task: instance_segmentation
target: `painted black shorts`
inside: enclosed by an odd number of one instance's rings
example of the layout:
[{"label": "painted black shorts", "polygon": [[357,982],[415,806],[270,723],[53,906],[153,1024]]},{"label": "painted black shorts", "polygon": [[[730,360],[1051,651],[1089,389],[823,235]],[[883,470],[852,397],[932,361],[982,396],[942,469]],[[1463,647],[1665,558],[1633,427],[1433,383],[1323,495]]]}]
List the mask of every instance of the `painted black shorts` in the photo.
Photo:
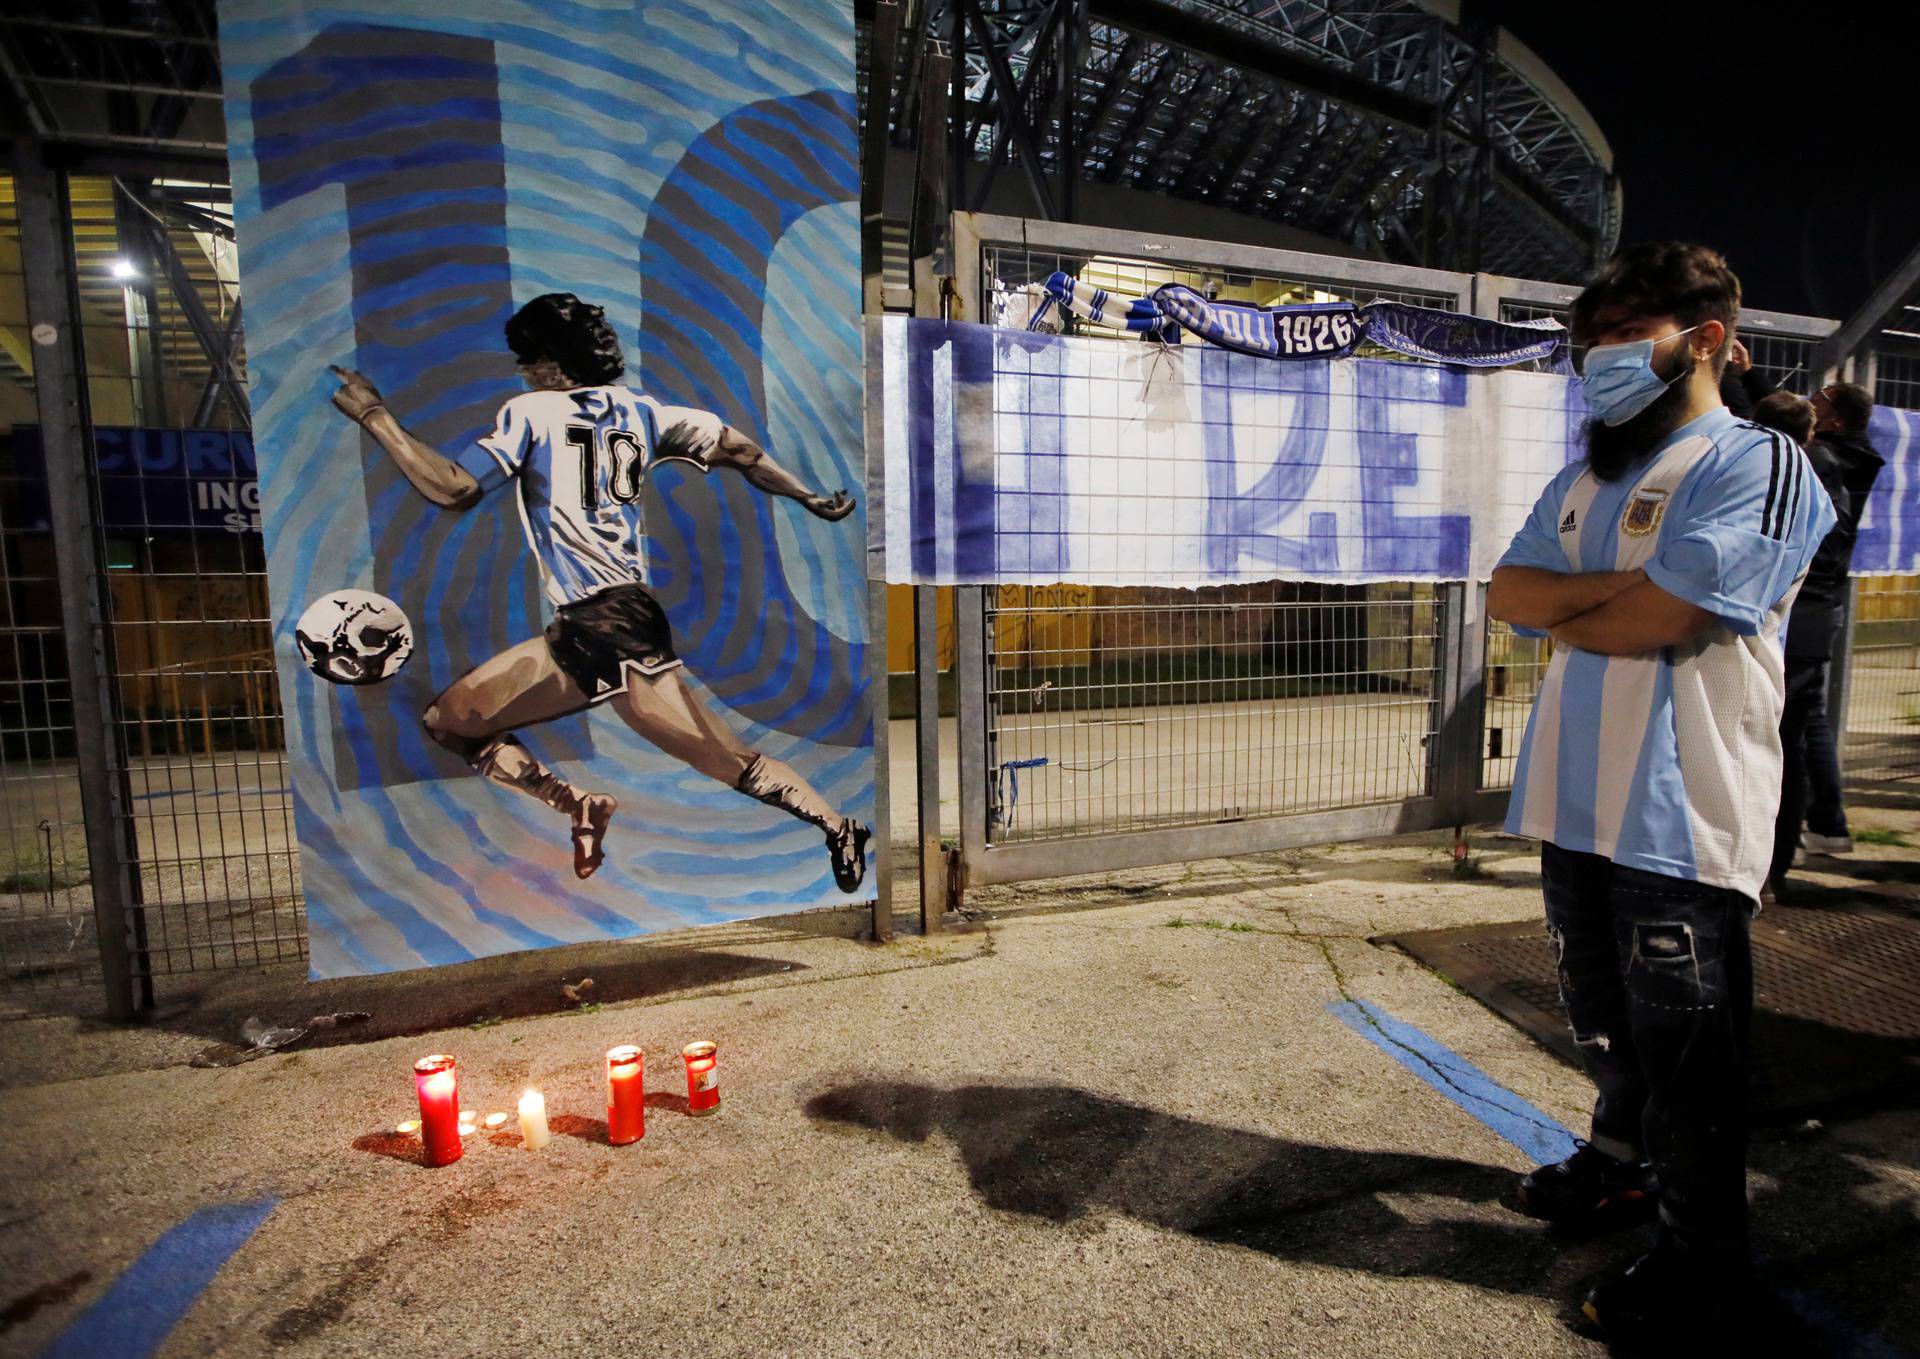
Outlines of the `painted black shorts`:
[{"label": "painted black shorts", "polygon": [[610,587],[586,599],[560,608],[545,630],[545,639],[556,664],[596,703],[626,689],[629,667],[650,676],[681,666],[665,613],[646,587],[634,584]]}]

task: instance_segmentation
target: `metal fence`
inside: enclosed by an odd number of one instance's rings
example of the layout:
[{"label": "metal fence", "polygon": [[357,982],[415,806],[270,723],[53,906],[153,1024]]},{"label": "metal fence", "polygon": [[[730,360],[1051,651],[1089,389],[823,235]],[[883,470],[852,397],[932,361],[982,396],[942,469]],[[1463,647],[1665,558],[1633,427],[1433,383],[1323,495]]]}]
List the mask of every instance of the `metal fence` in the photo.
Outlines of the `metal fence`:
[{"label": "metal fence", "polygon": [[1520,637],[1505,623],[1489,620],[1484,681],[1484,737],[1479,772],[1479,787],[1486,789],[1510,789],[1516,772],[1518,752],[1534,700],[1551,659],[1550,644],[1544,639]]},{"label": "metal fence", "polygon": [[[1469,822],[1499,814],[1551,647],[1486,619],[1482,585],[1335,586],[1275,582],[1197,590],[957,590],[961,854],[966,881],[1000,882]],[[961,298],[977,298],[981,316],[997,320],[1019,289],[1060,269],[1123,298],[1176,281],[1219,299],[1259,305],[1382,297],[1513,320],[1566,317],[1573,287],[1056,224],[980,217],[960,219],[956,252]],[[1777,382],[1805,390],[1812,351],[1833,322],[1750,310],[1740,328],[1758,367]],[[1888,634],[1859,677],[1862,731],[1884,704],[1873,684],[1913,657]]]},{"label": "metal fence", "polygon": [[1906,336],[1890,337],[1882,336],[1882,343],[1885,347],[1873,357],[1871,368],[1874,396],[1877,403],[1907,409],[1920,409],[1920,337]]},{"label": "metal fence", "polygon": [[1842,762],[1850,783],[1879,784],[1920,779],[1920,576],[1860,579],[1855,581],[1851,646],[1848,653],[1844,731],[1841,735]]},{"label": "metal fence", "polygon": [[[0,781],[6,829],[0,873],[0,992],[23,1003],[45,991],[71,1004],[106,995],[112,1009],[150,1000],[170,976],[299,960],[306,945],[262,541],[251,465],[241,312],[225,184],[45,173],[29,194],[53,229],[24,231],[13,178],[0,177],[0,420]],[[1433,827],[1497,816],[1547,649],[1486,621],[1480,591],[1458,584],[1339,587],[1280,582],[1209,590],[958,591],[956,676],[960,679],[961,846],[974,881],[1011,880]],[[1385,298],[1515,319],[1564,313],[1571,288],[1287,252],[986,218],[961,219],[961,295],[989,310],[1009,290],[1063,268],[1126,295],[1175,280],[1222,298],[1255,302]],[[1845,744],[1854,774],[1877,781],[1920,777],[1909,731],[1920,718],[1920,586],[1896,580],[1862,585]],[[1830,323],[1750,312],[1745,332],[1762,367],[1790,380]],[[84,475],[68,488],[85,515],[67,515],[40,426],[77,416]],[[1880,400],[1915,405],[1920,373],[1910,355],[1892,353],[1874,371]],[[62,397],[48,347],[21,339],[47,324],[73,339]],[[69,680],[76,655],[101,683],[97,700]],[[30,281],[56,273],[62,291]]]},{"label": "metal fence", "polygon": [[[151,1001],[157,978],[302,958],[305,943],[251,438],[228,186],[221,182],[46,175],[54,232],[24,239],[17,215],[0,222],[0,271],[59,270],[69,282],[60,316],[25,315],[24,305],[0,320],[24,334],[31,325],[53,325],[69,336],[76,403],[86,412],[88,526],[85,541],[60,543],[51,498],[64,493],[41,452],[36,368],[50,361],[53,346],[9,347],[7,447],[0,501],[7,609],[0,681],[0,784],[6,789],[9,863],[0,878],[0,987],[98,987],[116,939],[100,939],[94,877],[104,849],[124,872],[122,936],[135,1002]],[[102,768],[90,768],[77,743],[58,599],[76,588],[93,598],[90,641],[107,670]],[[83,788],[92,777],[111,815],[82,817]]]},{"label": "metal fence", "polygon": [[[5,799],[5,839],[0,854],[0,984],[10,993],[58,987],[99,988],[102,973],[89,879],[86,832],[75,775],[72,712],[52,538],[38,503],[44,500],[46,477],[19,433],[36,425],[30,351],[10,344],[0,349],[0,567],[6,602],[0,620],[0,795]],[[12,177],[0,178],[0,324],[13,336],[29,334],[18,210]]]},{"label": "metal fence", "polygon": [[1431,785],[1442,605],[1430,585],[1382,585],[1358,588],[1277,583],[1201,590],[1099,590],[1093,603],[1043,598],[1052,591],[1002,591],[988,599],[985,713],[990,787],[987,814],[995,844],[1027,843],[1085,835],[1215,824],[1423,797]]}]

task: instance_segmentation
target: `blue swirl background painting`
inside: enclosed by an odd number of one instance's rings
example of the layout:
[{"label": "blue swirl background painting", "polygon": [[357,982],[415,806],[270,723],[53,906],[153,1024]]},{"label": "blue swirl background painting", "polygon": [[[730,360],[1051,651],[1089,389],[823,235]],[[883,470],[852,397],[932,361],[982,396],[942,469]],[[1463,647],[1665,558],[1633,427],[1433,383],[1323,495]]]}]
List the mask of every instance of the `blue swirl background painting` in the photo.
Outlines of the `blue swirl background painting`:
[{"label": "blue swirl background painting", "polygon": [[[546,615],[510,488],[463,515],[437,510],[412,490],[382,451],[330,408],[331,364],[365,371],[422,440],[453,452],[490,427],[500,403],[523,389],[501,333],[515,307],[544,292],[572,292],[607,309],[629,358],[628,383],[663,402],[713,409],[819,490],[863,486],[853,17],[844,0],[722,0],[631,5],[483,0],[457,7],[411,0],[369,5],[222,0],[221,32],[253,401],[290,764],[315,977],[387,971],[840,902],[817,831],[666,758],[604,712],[523,729],[520,738],[557,771],[621,799],[605,868],[585,883],[573,878],[566,828],[549,809],[487,782],[426,739],[417,719],[431,697],[471,665],[540,631]],[[649,481],[650,572],[690,675],[751,745],[795,767],[836,807],[870,824],[874,790],[862,555],[865,509],[835,525],[752,491],[737,475],[664,464]],[[315,597],[351,585],[397,599],[415,625],[416,652],[398,676],[362,689],[326,684],[299,661],[293,623]]]}]

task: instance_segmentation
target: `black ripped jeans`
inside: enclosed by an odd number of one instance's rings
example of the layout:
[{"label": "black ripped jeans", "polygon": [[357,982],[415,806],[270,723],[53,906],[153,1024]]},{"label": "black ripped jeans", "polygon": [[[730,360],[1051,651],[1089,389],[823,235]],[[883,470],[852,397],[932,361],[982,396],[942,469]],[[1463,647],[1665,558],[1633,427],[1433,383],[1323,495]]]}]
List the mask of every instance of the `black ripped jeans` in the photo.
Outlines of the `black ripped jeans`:
[{"label": "black ripped jeans", "polygon": [[1686,1242],[1712,1253],[1744,1256],[1746,1244],[1747,1045],[1752,1003],[1750,924],[1755,902],[1738,892],[1620,866],[1599,855],[1570,851],[1545,842],[1542,855],[1547,924],[1558,962],[1560,990],[1585,1067],[1598,1088],[1590,1141],[1620,1159],[1650,1158],[1659,1178],[1662,1221]]}]

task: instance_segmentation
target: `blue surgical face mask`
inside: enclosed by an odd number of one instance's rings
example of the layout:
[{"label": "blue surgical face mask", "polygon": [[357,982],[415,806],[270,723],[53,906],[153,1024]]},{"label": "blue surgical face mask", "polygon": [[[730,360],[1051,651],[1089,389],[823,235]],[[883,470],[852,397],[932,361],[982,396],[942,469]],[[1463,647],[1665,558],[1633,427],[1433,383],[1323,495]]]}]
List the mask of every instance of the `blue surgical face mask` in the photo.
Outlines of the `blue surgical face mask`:
[{"label": "blue surgical face mask", "polygon": [[1639,414],[1692,369],[1688,366],[1672,379],[1662,379],[1651,365],[1655,347],[1700,328],[1696,325],[1671,335],[1625,343],[1597,346],[1587,350],[1581,369],[1583,393],[1589,409],[1607,426],[1620,426]]}]

